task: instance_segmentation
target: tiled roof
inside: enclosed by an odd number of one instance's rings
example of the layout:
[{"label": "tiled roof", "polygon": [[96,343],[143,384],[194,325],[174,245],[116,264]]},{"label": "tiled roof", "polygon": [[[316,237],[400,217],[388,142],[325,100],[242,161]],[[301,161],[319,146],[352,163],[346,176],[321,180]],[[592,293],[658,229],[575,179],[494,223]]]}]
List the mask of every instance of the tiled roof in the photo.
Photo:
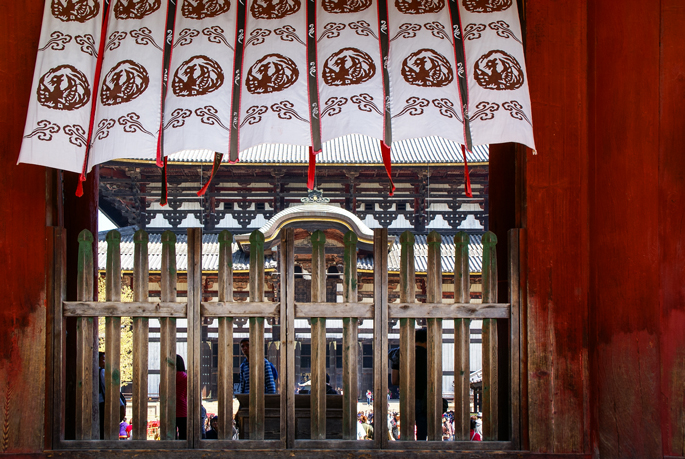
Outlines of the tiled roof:
[{"label": "tiled roof", "polygon": [[[218,234],[202,234],[202,268],[206,271],[217,271],[219,263],[219,251]],[[134,259],[134,247],[133,236],[136,229],[130,227],[121,229],[121,270],[129,271],[133,269]],[[161,271],[161,254],[162,250],[161,233],[150,233],[148,249],[150,271]],[[454,272],[454,235],[443,235],[441,249],[442,273]],[[475,235],[471,234],[469,246],[469,261],[471,273],[480,273],[482,264],[482,246],[480,234]],[[427,270],[427,235],[416,234],[415,239],[415,272],[424,274]],[[187,234],[178,234],[176,246],[177,271],[187,271]],[[390,236],[396,239],[389,252],[388,266],[390,272],[399,272],[400,268],[401,246],[399,242],[399,236]],[[249,269],[249,255],[241,251],[237,243],[233,243],[233,271],[243,271]],[[98,257],[98,266],[100,270],[104,270],[106,266],[106,258],[107,246],[105,240],[107,232],[99,232]],[[358,258],[358,270],[373,270],[373,255]],[[265,269],[275,269],[278,265],[271,255],[266,255],[265,260]]]},{"label": "tiled roof", "polygon": [[[397,165],[416,164],[464,164],[460,145],[455,142],[436,137],[425,137],[395,142],[392,147],[392,162]],[[379,141],[370,137],[353,134],[324,142],[322,151],[317,157],[317,165],[336,164],[383,164]],[[240,164],[308,164],[308,147],[280,144],[262,144],[246,150],[240,154]],[[214,152],[209,150],[185,150],[169,156],[169,162],[213,163]],[[472,163],[483,163],[489,161],[489,147],[484,145],[474,147],[474,152],[467,152],[467,162]],[[224,164],[228,161],[227,155],[223,155]]]}]

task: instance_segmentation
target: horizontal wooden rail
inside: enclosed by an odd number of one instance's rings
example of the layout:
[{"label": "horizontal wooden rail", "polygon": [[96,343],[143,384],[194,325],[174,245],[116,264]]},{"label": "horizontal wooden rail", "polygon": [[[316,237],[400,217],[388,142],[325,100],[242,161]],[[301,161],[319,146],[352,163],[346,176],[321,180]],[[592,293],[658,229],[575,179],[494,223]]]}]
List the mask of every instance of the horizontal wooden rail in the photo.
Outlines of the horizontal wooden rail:
[{"label": "horizontal wooden rail", "polygon": [[514,449],[512,441],[400,441],[396,442],[388,442],[388,449],[395,450],[422,450],[445,451],[506,451]]},{"label": "horizontal wooden rail", "polygon": [[510,303],[485,303],[481,304],[463,303],[398,303],[393,304],[389,304],[389,318],[428,318],[457,319],[464,318],[473,319],[496,318],[509,318],[510,314]]},{"label": "horizontal wooden rail", "polygon": [[64,316],[83,317],[172,317],[181,318],[186,316],[187,302],[118,302],[110,301],[104,302],[82,301],[64,301],[63,306]]},{"label": "horizontal wooden rail", "polygon": [[344,318],[349,317],[373,319],[374,303],[368,303],[349,302],[345,303],[318,302],[306,303],[302,302],[300,303],[295,303],[295,318],[302,318],[320,317],[325,318]]},{"label": "horizontal wooden rail", "polygon": [[201,302],[201,315],[204,317],[278,317],[280,313],[280,303],[268,302]]}]

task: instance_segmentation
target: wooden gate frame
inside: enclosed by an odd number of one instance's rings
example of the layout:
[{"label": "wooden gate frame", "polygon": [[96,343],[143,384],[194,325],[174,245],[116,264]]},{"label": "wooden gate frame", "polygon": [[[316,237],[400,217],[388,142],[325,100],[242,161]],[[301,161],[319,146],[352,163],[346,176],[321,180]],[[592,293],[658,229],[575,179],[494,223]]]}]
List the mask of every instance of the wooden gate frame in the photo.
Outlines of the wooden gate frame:
[{"label": "wooden gate frame", "polygon": [[[84,230],[79,236],[78,301],[64,301],[66,280],[65,229],[52,226],[48,231],[53,269],[49,277],[52,307],[48,326],[49,378],[47,411],[53,450],[142,450],[146,449],[197,450],[377,450],[490,451],[519,450],[521,445],[521,370],[522,342],[520,256],[525,230],[515,229],[509,232],[509,293],[512,303],[497,303],[497,274],[494,233],[486,233],[483,238],[483,304],[469,304],[468,234],[455,235],[455,298],[452,304],[442,302],[441,239],[436,232],[428,237],[428,262],[427,303],[415,303],[413,235],[406,231],[401,237],[400,303],[388,304],[388,229],[374,230],[374,303],[356,303],[356,236],[351,232],[345,235],[345,264],[342,303],[325,303],[324,232],[318,231],[312,235],[312,303],[294,302],[294,229],[285,229],[281,235],[280,256],[282,269],[280,303],[264,302],[263,234],[256,231],[251,235],[250,277],[250,302],[233,303],[232,236],[227,231],[220,234],[219,302],[202,302],[201,228],[188,229],[188,301],[176,300],[175,234],[163,233],[161,302],[148,302],[148,271],[147,234],[141,230],[135,236],[134,302],[120,302],[121,280],[119,252],[120,236],[116,230],[108,234],[106,302],[93,301],[93,235]],[[233,317],[249,317],[251,339],[263,342],[265,318],[277,318],[281,325],[281,434],[280,440],[264,440],[264,366],[263,346],[250,346],[250,440],[230,440],[228,419],[232,419],[232,351]],[[386,394],[388,387],[388,320],[400,319],[400,348],[407,363],[400,371],[401,385],[402,441],[389,442],[386,435],[377,435],[373,441],[356,441],[357,341],[359,320],[374,319],[374,411],[376,419],[387,420]],[[200,330],[203,316],[219,319],[219,406],[221,439],[201,440],[200,428]],[[326,440],[325,407],[325,319],[343,319],[343,440]],[[295,440],[295,389],[295,317],[312,320],[312,357],[311,440]],[[413,387],[414,331],[416,318],[427,318],[428,332],[429,421],[427,442],[408,440],[413,422]],[[121,317],[133,317],[134,347],[133,441],[118,441],[119,333]],[[483,319],[484,442],[468,442],[469,328],[470,319]],[[161,441],[146,441],[147,400],[148,321],[151,317],[160,319],[162,365],[160,369]],[[442,323],[443,319],[455,319],[455,430],[460,441],[445,442],[441,440],[442,386]],[[188,319],[188,440],[175,441],[175,358],[176,318]],[[510,384],[511,416],[508,440],[497,440],[498,412],[497,318],[510,319]],[[64,440],[65,334],[62,317],[77,317],[77,351],[76,440]],[[98,422],[97,318],[106,316],[105,440],[99,440]],[[456,406],[456,393],[462,393],[462,404]]]}]

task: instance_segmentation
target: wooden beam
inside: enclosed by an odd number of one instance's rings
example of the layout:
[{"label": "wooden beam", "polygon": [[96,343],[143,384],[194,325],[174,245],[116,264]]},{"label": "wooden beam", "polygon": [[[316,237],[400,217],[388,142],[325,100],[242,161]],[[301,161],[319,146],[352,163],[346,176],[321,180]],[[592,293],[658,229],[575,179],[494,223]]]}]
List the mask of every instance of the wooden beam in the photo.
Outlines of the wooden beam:
[{"label": "wooden beam", "polygon": [[[218,440],[232,440],[233,403],[233,317],[219,317],[218,322],[218,418]],[[232,247],[233,235],[225,229],[218,236],[219,246],[218,300],[222,303],[233,303],[233,276]],[[201,309],[202,316],[206,317],[205,302]]]},{"label": "wooden beam", "polygon": [[385,434],[385,422],[388,410],[386,397],[388,385],[388,321],[388,239],[387,228],[374,229],[374,336],[373,340],[374,364],[374,418],[379,420],[378,434],[374,435],[375,448],[386,448],[388,443],[388,438]]},{"label": "wooden beam", "polygon": [[197,446],[201,438],[200,413],[201,398],[200,389],[200,380],[201,370],[200,366],[201,354],[200,344],[201,336],[201,320],[200,305],[202,298],[202,228],[191,228],[187,229],[188,252],[187,281],[188,287],[187,330],[187,437],[190,448]]},{"label": "wooden beam", "polygon": [[[160,318],[160,440],[176,440],[176,318],[172,317]],[[175,246],[176,242],[176,235],[170,231],[165,231],[162,235],[161,297],[161,302],[176,302],[177,275]]]},{"label": "wooden beam", "polygon": [[[493,441],[498,439],[499,419],[498,406],[499,386],[498,373],[498,336],[496,319],[484,319],[482,327],[483,373],[483,440]],[[496,252],[497,237],[491,232],[487,232],[482,236],[483,250],[483,261],[482,265],[483,277],[482,285],[483,293],[483,302],[497,302],[497,275]]]},{"label": "wooden beam", "polygon": [[[120,414],[120,361],[121,339],[121,317],[106,317],[105,322],[105,395],[104,440],[118,440],[119,436]],[[106,276],[106,300],[118,302],[121,300],[121,275],[120,246],[121,236],[118,231],[113,230],[106,235],[107,247]]]},{"label": "wooden beam", "polygon": [[391,318],[419,318],[452,319],[456,318],[471,319],[500,318],[508,318],[510,314],[510,303],[504,303],[466,304],[435,303],[394,303],[389,305],[389,314]]},{"label": "wooden beam", "polygon": [[[249,358],[249,369],[250,373],[249,384],[249,416],[250,440],[264,440],[264,423],[265,417],[264,394],[264,317],[251,317],[249,321],[250,335]],[[262,302],[264,298],[264,236],[260,231],[256,230],[250,234],[250,265],[249,292],[250,300],[254,302]]]},{"label": "wooden beam", "polygon": [[[400,429],[400,439],[405,442],[415,440],[415,434],[416,412],[415,408],[416,398],[416,364],[415,337],[416,321],[412,318],[400,318],[400,412],[401,416]],[[401,250],[400,275],[400,303],[414,303],[416,287],[414,250],[415,238],[411,232],[406,231],[400,236]],[[389,306],[389,314],[392,318],[392,306]]]},{"label": "wooden beam", "polygon": [[[145,317],[139,317],[133,316],[133,387],[132,410],[132,440],[147,440],[148,380],[149,319]],[[134,302],[144,302],[148,300],[149,286],[148,234],[143,230],[138,230],[134,236],[134,263],[133,288]]]},{"label": "wooden beam", "polygon": [[509,242],[509,297],[512,305],[511,309],[510,330],[511,354],[510,360],[511,388],[511,428],[510,432],[511,440],[516,449],[520,449],[521,441],[521,347],[521,311],[520,256],[520,240],[525,229],[511,229],[508,234]]},{"label": "wooden beam", "polygon": [[[66,231],[60,227],[48,227],[48,254],[52,256],[48,266],[52,268],[46,288],[50,295],[49,300],[48,320],[50,325],[47,342],[50,346],[48,350],[48,364],[46,370],[46,376],[52,379],[46,394],[46,409],[48,418],[52,423],[46,433],[46,444],[52,449],[64,438],[65,378],[65,368],[64,361],[66,340],[62,306],[66,291]],[[99,439],[99,418],[95,426]]]},{"label": "wooden beam", "polygon": [[186,317],[187,302],[150,302],[146,301],[134,302],[116,302],[110,301],[106,302],[84,301],[64,301],[64,317],[149,317],[157,318],[164,317]]},{"label": "wooden beam", "polygon": [[[359,310],[357,314],[349,313],[348,317],[343,317],[343,349],[342,353],[343,363],[343,414],[342,437],[346,440],[357,440],[357,412],[358,390],[358,317],[368,317],[359,315]],[[344,246],[343,301],[348,304],[339,307],[346,312],[354,309],[348,306],[357,301],[357,247],[358,239],[354,231],[348,231],[343,238]],[[371,319],[373,316],[373,309],[369,307],[368,312]]]},{"label": "wooden beam", "polygon": [[[434,318],[427,318],[427,351],[428,365],[427,398],[428,441],[441,441],[442,435],[442,319]],[[427,302],[434,303],[442,300],[442,275],[440,246],[442,237],[434,231],[429,234],[427,239],[428,245]]]},{"label": "wooden beam", "polygon": [[280,313],[280,303],[248,302],[201,302],[202,317],[224,317],[228,316],[233,317],[279,317]]},{"label": "wooden beam", "polygon": [[337,318],[352,317],[373,319],[373,303],[348,302],[338,303],[321,302],[311,303],[296,302],[295,305],[295,318],[323,317],[328,318]]},{"label": "wooden beam", "polygon": [[[326,439],[326,319],[319,317],[311,317],[311,391],[310,395],[311,435],[311,440],[321,440]],[[312,249],[312,268],[311,297],[314,302],[319,303],[325,302],[326,288],[325,247],[326,238],[325,232],[318,230],[311,235]]]},{"label": "wooden beam", "polygon": [[280,258],[282,278],[281,283],[281,299],[282,303],[280,319],[281,329],[281,363],[280,368],[281,380],[285,382],[281,391],[281,442],[287,448],[293,448],[295,443],[295,401],[294,397],[295,383],[295,329],[294,325],[295,315],[294,300],[295,296],[294,277],[294,231],[291,227],[281,232]]},{"label": "wooden beam", "polygon": [[[454,320],[454,401],[455,409],[454,420],[455,440],[462,441],[470,441],[470,331],[471,319],[461,318]],[[469,235],[463,231],[454,236],[455,249],[454,298],[455,303],[469,303],[470,299],[469,239]]]}]

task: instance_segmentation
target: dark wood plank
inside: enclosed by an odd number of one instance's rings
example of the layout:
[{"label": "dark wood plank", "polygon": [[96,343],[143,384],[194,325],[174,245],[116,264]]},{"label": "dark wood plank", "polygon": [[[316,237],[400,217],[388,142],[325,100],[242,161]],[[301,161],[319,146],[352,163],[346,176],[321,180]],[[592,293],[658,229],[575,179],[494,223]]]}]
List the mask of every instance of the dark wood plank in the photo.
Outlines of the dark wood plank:
[{"label": "dark wood plank", "polygon": [[[160,440],[174,440],[176,436],[176,318],[160,318]],[[172,231],[165,231],[162,235],[161,302],[175,302],[177,289],[176,250],[175,251],[176,237]]]},{"label": "dark wood plank", "polygon": [[295,402],[294,398],[295,382],[295,331],[294,322],[295,318],[294,303],[295,294],[294,279],[294,231],[291,227],[283,231],[281,235],[281,247],[280,258],[282,278],[281,289],[281,297],[283,304],[281,308],[281,337],[282,349],[280,370],[282,381],[285,381],[281,392],[281,441],[288,448],[292,448],[295,443]]},{"label": "dark wood plank", "polygon": [[73,317],[185,317],[187,303],[183,302],[150,302],[146,301],[138,302],[120,302],[66,301],[64,304],[64,317]]},{"label": "dark wood plank", "polygon": [[[250,337],[249,356],[250,374],[249,387],[250,393],[249,401],[250,417],[249,424],[251,440],[263,440],[265,423],[264,395],[264,317],[251,317],[249,321]],[[250,262],[249,295],[251,302],[264,302],[264,236],[260,231],[256,230],[250,234]]]},{"label": "dark wood plank", "polygon": [[187,280],[188,286],[187,329],[187,400],[187,436],[190,447],[195,447],[201,439],[201,432],[200,417],[201,413],[200,370],[201,351],[200,347],[201,333],[201,319],[200,306],[202,298],[202,228],[191,228],[187,230],[188,252]]},{"label": "dark wood plank", "polygon": [[[496,319],[484,319],[482,327],[483,373],[483,440],[498,440],[499,424],[499,416],[498,399],[499,395],[498,360],[498,336]],[[497,302],[497,275],[496,252],[497,239],[493,232],[488,232],[483,235],[483,261],[482,266],[483,302]]]},{"label": "dark wood plank", "polygon": [[[455,319],[454,324],[454,395],[455,415],[454,427],[456,440],[466,441],[470,440],[470,331],[471,319]],[[470,303],[469,236],[466,232],[461,232],[454,236],[455,249],[454,296],[455,303]]]},{"label": "dark wood plank", "polygon": [[[149,339],[149,319],[144,317],[133,317],[133,387],[132,410],[132,440],[147,440],[148,387],[148,361]],[[149,285],[148,234],[143,230],[138,230],[134,236],[134,264],[133,287],[134,302],[144,302],[148,300],[149,292]]]},{"label": "dark wood plank", "polygon": [[[120,361],[121,339],[121,319],[117,317],[106,317],[105,322],[105,399],[104,436],[105,440],[118,440],[119,436],[120,412]],[[120,244],[121,237],[119,231],[111,231],[106,235],[107,247],[106,278],[106,301],[121,302],[121,277]]]},{"label": "dark wood plank", "polygon": [[389,313],[391,318],[424,318],[447,319],[463,318],[470,319],[499,318],[508,318],[510,314],[510,305],[506,303],[462,304],[436,303],[394,303],[389,305]]},{"label": "dark wood plank", "polygon": [[[51,423],[46,431],[46,447],[54,448],[64,437],[64,426],[65,368],[64,364],[65,342],[65,332],[63,317],[62,305],[66,292],[66,231],[60,227],[47,227],[48,266],[51,270],[46,287],[48,294],[48,313],[46,319],[48,324],[47,351],[48,355],[46,373],[48,380],[46,395],[46,414]],[[99,434],[99,415],[96,425]]]},{"label": "dark wood plank", "polygon": [[[357,440],[357,408],[359,375],[358,370],[358,319],[353,315],[343,318],[343,319],[343,348],[342,352],[343,364],[342,370],[343,376],[343,417],[342,434],[344,440]],[[348,231],[343,238],[344,247],[343,301],[347,303],[356,302],[358,298],[357,277],[357,247],[358,239],[354,231]]]},{"label": "dark wood plank", "polygon": [[[442,436],[442,319],[428,318],[427,323],[428,334],[427,343],[428,371],[427,390],[427,397],[428,441],[440,441]],[[436,303],[442,301],[442,275],[440,246],[442,237],[434,231],[428,235],[427,286],[427,302]]]},{"label": "dark wood plank", "polygon": [[[311,420],[311,440],[322,440],[326,438],[326,384],[325,380],[326,374],[326,318],[311,317],[311,408],[310,412]],[[325,302],[326,288],[325,247],[326,238],[325,233],[319,230],[314,232],[311,237],[312,247],[312,268],[311,297],[313,302],[318,303]]]},{"label": "dark wood plank", "polygon": [[[387,229],[374,229],[374,336],[373,340],[374,364],[374,418],[384,422],[387,418],[388,409],[386,396],[388,385],[388,316],[388,234]],[[388,440],[384,427],[378,429],[378,434],[374,433],[374,443],[377,448],[387,448]]]},{"label": "dark wood plank", "polygon": [[[233,406],[233,317],[219,317],[218,322],[218,412],[218,440],[232,440]],[[218,236],[219,246],[218,301],[224,303],[233,303],[233,276],[232,247],[233,235],[225,229]],[[205,316],[204,307],[201,314]]]},{"label": "dark wood plank", "polygon": [[[94,323],[98,322],[91,317],[76,319],[76,382],[75,436],[79,440],[93,439],[93,411],[96,411],[93,386],[97,384],[93,377],[97,374],[94,368],[97,364],[93,361],[94,349]],[[78,236],[79,248],[78,255],[79,259],[77,277],[77,296],[79,300],[88,301],[93,301],[94,272],[93,267],[93,235],[87,230],[83,230]]]},{"label": "dark wood plank", "polygon": [[520,243],[521,229],[511,229],[508,234],[509,244],[509,297],[512,305],[511,309],[510,328],[511,354],[510,358],[511,366],[510,370],[511,378],[510,390],[511,410],[511,421],[510,438],[515,448],[520,450],[521,440],[521,389],[521,364],[521,328],[520,324],[521,308],[520,261]]},{"label": "dark wood plank", "polygon": [[[416,419],[415,406],[416,393],[415,388],[416,368],[415,357],[415,337],[416,321],[412,318],[400,318],[400,356],[401,360],[400,373],[400,413],[401,417],[400,428],[400,438],[403,442],[415,440],[414,432]],[[415,263],[414,249],[415,237],[411,232],[406,231],[400,236],[401,250],[400,275],[400,303],[414,303],[416,288]]]}]

